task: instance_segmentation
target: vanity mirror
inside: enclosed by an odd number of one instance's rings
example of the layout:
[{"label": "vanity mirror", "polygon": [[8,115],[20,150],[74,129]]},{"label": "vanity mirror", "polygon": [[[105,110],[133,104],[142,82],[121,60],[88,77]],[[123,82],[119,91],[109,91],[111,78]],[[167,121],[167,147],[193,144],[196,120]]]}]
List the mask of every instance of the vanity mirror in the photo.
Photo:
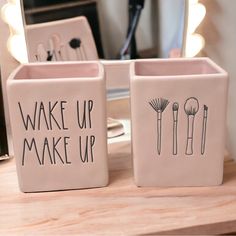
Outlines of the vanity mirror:
[{"label": "vanity mirror", "polygon": [[[6,79],[14,68],[20,63],[28,61],[84,60],[106,59],[102,61],[106,70],[108,94],[109,99],[124,97],[128,95],[128,78],[129,60],[105,60],[108,59],[120,59],[158,57],[169,57],[194,56],[200,51],[204,44],[203,38],[199,35],[192,35],[204,16],[205,12],[205,8],[195,0],[165,0],[131,1],[99,0],[95,1],[85,0],[62,1],[56,0],[51,1],[39,0],[30,1],[26,0],[0,0],[1,14],[0,24],[1,28],[0,37],[1,41],[0,52],[2,83],[6,123],[10,153],[12,149],[11,146],[8,109],[6,101],[5,87]],[[133,32],[127,52],[124,57],[122,52],[129,38],[129,34],[133,26],[136,30]],[[90,28],[92,32],[86,34],[85,40],[82,39],[80,28],[82,27],[84,32]],[[65,30],[61,32],[58,22],[62,22],[65,26]],[[50,30],[46,32],[41,31],[44,26],[48,26]],[[56,31],[49,27],[58,27]],[[75,24],[70,28],[69,24]],[[87,20],[81,16],[86,16]],[[84,25],[79,28],[79,24]],[[194,17],[190,17],[193,13]]]}]

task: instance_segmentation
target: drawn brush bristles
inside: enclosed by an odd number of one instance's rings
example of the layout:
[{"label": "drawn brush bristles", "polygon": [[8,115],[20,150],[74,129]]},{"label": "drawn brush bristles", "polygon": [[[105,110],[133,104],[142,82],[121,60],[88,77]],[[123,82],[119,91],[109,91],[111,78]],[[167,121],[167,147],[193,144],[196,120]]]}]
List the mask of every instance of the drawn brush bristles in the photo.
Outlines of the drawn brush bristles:
[{"label": "drawn brush bristles", "polygon": [[179,109],[179,105],[176,101],[175,104],[174,102],[172,107],[173,111],[177,111]]},{"label": "drawn brush bristles", "polygon": [[188,119],[187,122],[188,126],[187,131],[187,138],[186,151],[186,155],[192,155],[193,153],[193,146],[194,128],[194,122],[195,116],[199,109],[199,103],[197,99],[193,97],[191,97],[187,99],[184,106],[184,109]]},{"label": "drawn brush bristles", "polygon": [[156,111],[157,115],[157,151],[160,156],[161,150],[161,139],[162,121],[162,113],[166,108],[168,106],[169,102],[167,99],[159,98],[157,99],[152,99],[149,103],[152,108]]},{"label": "drawn brush bristles", "polygon": [[156,112],[163,112],[169,103],[170,102],[166,99],[160,98],[156,99],[152,99],[149,103]]}]

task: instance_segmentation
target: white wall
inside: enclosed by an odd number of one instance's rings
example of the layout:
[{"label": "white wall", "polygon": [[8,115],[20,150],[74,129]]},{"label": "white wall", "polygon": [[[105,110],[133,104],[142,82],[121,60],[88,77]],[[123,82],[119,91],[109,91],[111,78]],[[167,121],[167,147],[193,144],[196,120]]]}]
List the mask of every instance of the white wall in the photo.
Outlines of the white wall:
[{"label": "white wall", "polygon": [[[152,49],[156,50],[156,55],[158,52],[160,57],[167,57],[171,48],[181,47],[183,30],[184,10],[184,0],[145,0],[145,6],[142,12],[139,24],[137,29],[136,38],[138,50]],[[128,25],[128,0],[98,0],[98,5],[100,25],[104,50],[106,58],[115,58],[117,55],[125,39]]]},{"label": "white wall", "polygon": [[[214,60],[220,65],[229,73],[230,77],[229,103],[228,122],[228,145],[231,152],[233,158],[236,159],[236,23],[236,0],[202,0],[201,2],[205,5],[207,10],[206,17],[199,31],[204,35],[206,41],[206,45],[203,51],[205,55],[210,57]],[[220,113],[220,106],[219,111]]]},{"label": "white wall", "polygon": [[[128,0],[98,0],[99,18],[103,45],[105,54],[107,58],[115,58],[117,55],[125,40],[128,24]],[[153,4],[155,5],[156,0],[146,0],[144,9],[141,16],[136,35],[137,46],[139,50],[151,48],[155,47],[154,35],[155,33],[152,28],[153,18]]]},{"label": "white wall", "polygon": [[176,48],[182,48],[184,28],[185,24],[184,25],[185,15],[184,13],[185,9],[185,0],[159,0],[158,9],[158,20],[159,24],[158,39],[157,39],[159,43],[158,45],[159,57],[163,57],[165,58],[169,56],[169,53],[171,49]]}]

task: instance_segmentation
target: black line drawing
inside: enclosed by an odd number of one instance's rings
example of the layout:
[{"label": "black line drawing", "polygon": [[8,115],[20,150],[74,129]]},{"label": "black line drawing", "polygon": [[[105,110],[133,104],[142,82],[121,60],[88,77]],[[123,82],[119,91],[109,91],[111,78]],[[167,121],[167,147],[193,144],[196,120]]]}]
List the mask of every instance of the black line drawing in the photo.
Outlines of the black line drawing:
[{"label": "black line drawing", "polygon": [[160,156],[161,150],[161,138],[162,132],[161,134],[162,124],[162,113],[165,109],[168,106],[169,102],[167,99],[161,98],[157,98],[159,99],[152,99],[149,103],[154,110],[156,111],[157,115],[157,151]]},{"label": "black line drawing", "polygon": [[208,112],[208,108],[205,104],[204,106],[204,110],[203,119],[202,128],[202,132],[201,147],[201,154],[203,155],[205,151],[206,137],[207,124]]},{"label": "black line drawing", "polygon": [[194,97],[191,97],[187,99],[184,106],[184,109],[188,119],[187,136],[186,152],[184,153],[187,155],[192,155],[193,153],[193,146],[194,128],[194,122],[195,116],[199,109],[199,104],[198,100]]},{"label": "black line drawing", "polygon": [[71,48],[75,50],[76,54],[77,60],[86,60],[86,55],[84,51],[82,43],[80,38],[74,38],[70,40],[69,44]]},{"label": "black line drawing", "polygon": [[81,54],[79,49],[80,49],[81,44],[81,40],[78,38],[74,38],[70,40],[69,44],[71,48],[75,50],[76,54],[77,60],[81,59],[81,55],[79,54]]},{"label": "black line drawing", "polygon": [[53,53],[49,50],[47,52],[47,56],[46,61],[52,61],[53,57]]},{"label": "black line drawing", "polygon": [[51,37],[51,39],[52,41],[55,54],[56,61],[63,61],[62,53],[61,50],[63,47],[63,45],[61,43],[61,39],[59,35],[55,34],[54,33]]},{"label": "black line drawing", "polygon": [[173,155],[177,155],[177,148],[178,144],[177,139],[177,132],[178,120],[178,116],[179,104],[176,102],[174,102],[172,106],[173,116]]},{"label": "black line drawing", "polygon": [[37,50],[36,57],[37,61],[38,61],[42,62],[47,60],[48,54],[43,44],[41,43],[37,45]]}]

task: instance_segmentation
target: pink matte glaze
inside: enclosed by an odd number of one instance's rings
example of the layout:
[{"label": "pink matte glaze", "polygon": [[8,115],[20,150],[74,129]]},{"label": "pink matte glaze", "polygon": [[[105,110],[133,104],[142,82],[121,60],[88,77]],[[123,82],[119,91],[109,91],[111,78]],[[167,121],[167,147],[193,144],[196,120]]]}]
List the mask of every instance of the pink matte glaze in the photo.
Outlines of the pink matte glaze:
[{"label": "pink matte glaze", "polygon": [[[73,189],[89,188],[106,186],[108,182],[107,147],[106,116],[106,96],[104,72],[102,65],[98,62],[70,62],[68,63],[37,63],[22,65],[12,73],[7,82],[7,88],[13,139],[15,157],[20,188],[24,192],[30,192]],[[28,130],[25,128],[18,102],[20,102],[24,117],[28,114],[33,114],[35,107],[35,103],[38,102],[38,108],[42,101],[44,103],[46,116],[48,117],[49,101],[54,102],[59,101],[53,110],[53,114],[59,124],[59,128],[51,116],[52,131],[49,127],[50,122],[46,123],[44,119],[44,114],[41,109],[41,117],[40,130],[38,130],[38,122],[34,131],[29,124]],[[47,148],[45,154],[45,160],[44,165],[40,165],[34,147],[31,151],[25,146],[26,154],[23,156],[24,142],[24,137],[30,142],[33,136],[37,143],[38,153],[42,161],[43,145],[46,136],[50,147],[51,157],[53,152],[52,143],[53,137],[56,139],[63,137],[56,148],[62,157],[63,164],[55,151],[56,164],[50,160],[50,156]],[[90,106],[91,113],[86,108],[86,129],[81,129],[78,124],[77,111],[77,101],[79,101],[81,123],[82,123],[84,99]],[[80,149],[80,137],[81,135],[81,146],[85,147],[86,137],[88,135],[88,142],[92,149],[88,149],[88,161],[82,162],[80,155],[80,150],[84,153],[85,149]],[[39,115],[38,109],[36,110],[36,122]],[[91,129],[90,127],[88,114],[90,114],[91,120]],[[93,150],[93,163],[91,160],[91,150]],[[67,161],[65,158],[65,150],[67,150]],[[62,122],[62,112],[63,114],[64,126]],[[24,165],[21,164],[24,156]],[[96,136],[94,141],[92,136]],[[64,137],[69,137],[69,139],[64,139]]]},{"label": "pink matte glaze", "polygon": [[[226,72],[219,67],[208,58],[196,58],[192,59],[167,59],[139,60],[132,62],[130,72],[132,132],[132,144],[135,182],[138,186],[201,186],[218,185],[222,183],[223,173],[223,166],[225,142],[225,131],[227,107],[228,81],[228,76]],[[153,98],[164,98],[168,99],[169,103],[163,112],[161,122],[158,121],[158,114],[149,103]],[[188,116],[185,112],[191,102],[192,107],[197,107],[197,103],[194,99],[186,100],[191,97],[197,98],[199,109],[195,115],[193,128],[193,139],[189,138],[191,133],[191,128],[188,130],[188,124],[192,124],[193,115]],[[174,156],[174,132],[175,134],[174,118],[177,114],[173,112],[174,102],[178,102],[178,108],[177,137],[177,152]],[[203,122],[204,112],[204,105],[208,106],[207,115],[207,122]],[[161,124],[161,135],[158,136],[158,128]],[[193,152],[191,155],[191,146],[186,143],[191,144],[191,140],[193,140],[192,145]],[[207,124],[206,126],[206,132],[203,131],[203,123]],[[161,137],[161,144],[158,145],[158,138],[156,137]],[[204,150],[203,138],[205,132],[205,148]],[[158,147],[161,146],[160,153],[158,155]],[[202,148],[204,151],[202,155]]]},{"label": "pink matte glaze", "polygon": [[[37,59],[42,62],[46,61],[46,56],[45,51],[54,50],[54,56],[52,60],[63,61],[72,61],[97,60],[98,56],[96,47],[92,33],[91,29],[87,20],[85,16],[80,16],[67,19],[60,20],[43,23],[28,25],[26,27],[26,34],[29,62],[37,62],[36,54],[37,56],[40,50],[42,54],[42,58]],[[79,38],[81,41],[81,46],[78,50],[78,52],[70,47],[69,43],[72,38]]]}]

